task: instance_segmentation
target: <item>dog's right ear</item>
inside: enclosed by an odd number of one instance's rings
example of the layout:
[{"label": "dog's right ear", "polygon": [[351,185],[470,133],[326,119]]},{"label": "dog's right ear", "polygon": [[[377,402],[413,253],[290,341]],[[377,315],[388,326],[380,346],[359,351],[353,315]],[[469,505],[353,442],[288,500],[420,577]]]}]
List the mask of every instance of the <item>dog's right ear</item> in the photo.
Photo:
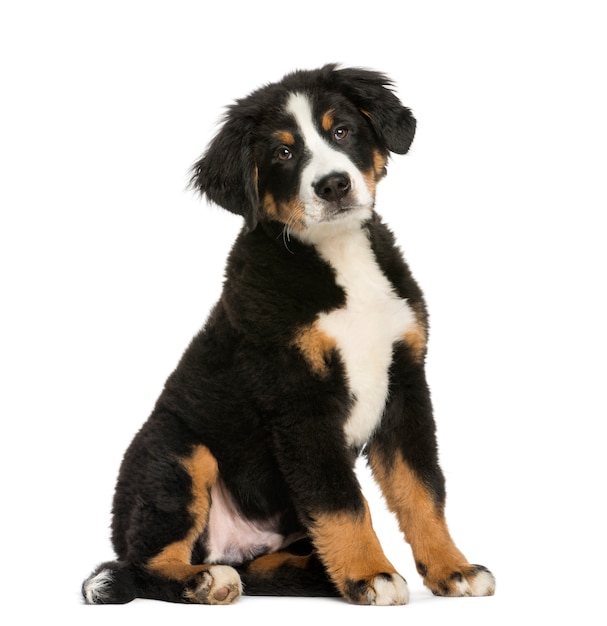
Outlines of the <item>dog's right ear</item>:
[{"label": "dog's right ear", "polygon": [[209,146],[202,158],[192,166],[190,186],[204,194],[212,201],[231,212],[243,216],[248,229],[252,230],[256,227],[259,205],[257,182],[257,170],[253,156],[252,133],[253,122],[250,117],[240,116],[233,107],[227,114],[224,124]]}]

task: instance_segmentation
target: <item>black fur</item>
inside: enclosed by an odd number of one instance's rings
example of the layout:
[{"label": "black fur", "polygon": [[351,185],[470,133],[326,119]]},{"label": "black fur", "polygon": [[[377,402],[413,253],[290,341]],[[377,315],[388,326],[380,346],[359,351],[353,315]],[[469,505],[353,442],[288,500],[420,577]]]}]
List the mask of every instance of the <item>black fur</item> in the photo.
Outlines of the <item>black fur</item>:
[{"label": "black fur", "polygon": [[[194,525],[194,480],[182,462],[199,446],[207,448],[216,460],[220,476],[242,518],[260,523],[272,519],[273,529],[284,536],[306,537],[320,515],[347,514],[355,520],[364,514],[365,505],[353,467],[360,448],[345,444],[344,427],[355,400],[350,392],[345,367],[338,350],[328,352],[322,372],[313,370],[292,341],[298,330],[313,324],[319,315],[345,307],[347,294],[336,281],[335,269],[310,245],[293,236],[285,243],[285,223],[264,209],[268,194],[279,203],[289,203],[306,162],[306,151],[284,108],[289,93],[304,93],[319,111],[338,111],[352,133],[348,145],[339,147],[361,171],[372,171],[377,159],[408,151],[415,131],[415,119],[391,91],[389,79],[375,72],[329,66],[310,72],[298,71],[230,106],[224,125],[192,172],[192,184],[214,202],[244,217],[246,226],[236,240],[227,262],[223,293],[201,331],[194,338],[164,388],[151,415],[128,448],[119,473],[113,505],[112,540],[119,561],[102,564],[84,583],[83,594],[89,603],[121,603],[140,597],[184,602],[195,582],[169,580],[152,571],[149,564],[168,546],[184,540]],[[395,344],[389,374],[390,392],[381,421],[364,450],[391,469],[403,457],[442,511],[445,496],[444,479],[438,465],[434,423],[421,354],[405,342]],[[248,594],[337,595],[337,582],[327,575],[325,555],[321,559],[308,539],[287,548],[310,555],[305,569],[280,564],[269,578],[250,565],[268,549],[262,544],[230,565],[237,566]],[[420,328],[427,332],[427,316],[422,295],[388,229],[373,210],[363,224],[376,262],[396,293],[415,311]],[[368,580],[348,578],[338,592],[356,602],[370,598]],[[295,160],[280,162],[275,129],[293,130]],[[209,556],[206,528],[192,547],[190,562],[204,564]],[[393,574],[380,569],[376,579],[393,580]],[[99,583],[103,572],[109,576],[105,585]],[[418,564],[425,577],[429,564]],[[384,175],[375,164],[377,180]]]}]

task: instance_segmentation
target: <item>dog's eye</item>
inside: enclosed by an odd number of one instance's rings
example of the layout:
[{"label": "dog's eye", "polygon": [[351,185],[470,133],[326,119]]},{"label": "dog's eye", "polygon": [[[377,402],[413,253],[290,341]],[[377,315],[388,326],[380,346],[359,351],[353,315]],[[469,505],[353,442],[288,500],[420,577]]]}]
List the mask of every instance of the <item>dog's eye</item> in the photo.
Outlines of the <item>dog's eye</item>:
[{"label": "dog's eye", "polygon": [[291,150],[285,146],[280,146],[282,147],[278,148],[275,154],[277,159],[282,161],[286,161],[290,160],[293,156],[293,154]]},{"label": "dog's eye", "polygon": [[345,127],[339,127],[334,130],[334,139],[339,142],[339,141],[343,141],[349,134],[349,129]]}]

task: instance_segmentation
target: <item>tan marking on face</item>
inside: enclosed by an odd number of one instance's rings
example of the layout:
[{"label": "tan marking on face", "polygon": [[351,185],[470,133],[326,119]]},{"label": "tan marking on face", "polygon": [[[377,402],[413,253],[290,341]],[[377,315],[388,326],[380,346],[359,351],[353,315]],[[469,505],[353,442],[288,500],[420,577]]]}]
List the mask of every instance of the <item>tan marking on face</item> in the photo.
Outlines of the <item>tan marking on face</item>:
[{"label": "tan marking on face", "polygon": [[327,374],[331,355],[336,347],[336,341],[319,328],[318,322],[302,327],[293,339],[293,345],[298,348],[304,357],[313,373],[322,376]]},{"label": "tan marking on face", "polygon": [[378,151],[373,151],[373,166],[369,170],[362,173],[366,186],[373,197],[375,197],[378,182],[382,179],[385,173],[385,166],[388,160]]},{"label": "tan marking on face", "polygon": [[305,227],[305,209],[297,199],[287,203],[278,204],[271,193],[266,193],[263,198],[261,204],[261,210],[269,219],[285,224],[290,228],[299,231]]},{"label": "tan marking on face", "polygon": [[276,131],[274,134],[281,143],[291,146],[295,144],[295,140],[294,136],[291,132],[287,131]]},{"label": "tan marking on face", "polygon": [[365,500],[363,511],[358,514],[345,512],[319,514],[310,528],[310,532],[314,545],[332,580],[342,592],[347,588],[348,582],[374,579],[378,574],[394,574],[396,570],[384,554],[372,525],[368,506]]},{"label": "tan marking on face", "polygon": [[309,565],[310,555],[301,556],[285,552],[278,552],[259,557],[252,561],[246,571],[264,574],[270,574],[279,567],[286,566],[304,569]]},{"label": "tan marking on face", "polygon": [[373,167],[376,177],[378,180],[384,176],[385,171],[385,167],[387,163],[387,158],[378,151],[376,149],[373,154],[373,161],[374,163]]},{"label": "tan marking on face", "polygon": [[306,223],[305,208],[301,202],[296,199],[282,205],[280,213],[282,217],[281,221],[293,229],[299,231],[305,229]]},{"label": "tan marking on face", "polygon": [[389,508],[395,513],[401,530],[411,547],[417,564],[423,564],[425,583],[431,588],[438,587],[441,582],[448,581],[453,573],[470,567],[466,559],[453,542],[448,530],[442,506],[437,506],[430,492],[399,453],[389,463],[371,446],[369,450],[369,458],[372,471],[381,488]]},{"label": "tan marking on face", "polygon": [[362,175],[365,181],[365,183],[371,195],[375,197],[376,193],[377,185],[378,180],[373,169],[366,172],[362,172]]},{"label": "tan marking on face", "polygon": [[274,198],[272,194],[266,193],[262,200],[261,206],[262,210],[266,215],[272,219],[278,220],[279,215],[277,206]]},{"label": "tan marking on face", "polygon": [[323,116],[321,121],[321,125],[324,130],[328,132],[332,127],[334,123],[334,119],[333,110],[328,110]]},{"label": "tan marking on face", "polygon": [[180,461],[191,478],[192,490],[192,499],[188,508],[193,521],[192,526],[184,538],[168,545],[157,555],[148,561],[147,568],[154,572],[172,580],[183,581],[204,570],[206,567],[192,566],[190,563],[193,546],[202,533],[207,522],[210,508],[210,489],[217,479],[218,473],[217,461],[205,446],[200,445],[195,448],[191,456]]}]

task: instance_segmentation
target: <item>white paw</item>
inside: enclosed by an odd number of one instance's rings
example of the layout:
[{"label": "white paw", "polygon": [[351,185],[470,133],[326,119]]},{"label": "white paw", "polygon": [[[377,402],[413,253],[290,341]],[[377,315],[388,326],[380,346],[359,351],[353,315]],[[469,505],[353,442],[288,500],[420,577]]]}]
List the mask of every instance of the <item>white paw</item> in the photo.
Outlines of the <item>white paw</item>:
[{"label": "white paw", "polygon": [[473,566],[473,571],[476,570],[475,576],[468,576],[468,587],[467,592],[461,595],[474,596],[492,596],[495,592],[495,579],[492,573],[482,566]]},{"label": "white paw", "polygon": [[239,598],[242,593],[242,583],[239,575],[235,569],[229,566],[219,565],[214,565],[202,574],[202,579],[200,583],[193,593],[195,599],[204,604],[223,605],[232,603]]},{"label": "white paw", "polygon": [[481,565],[468,565],[460,571],[454,571],[447,579],[435,581],[433,585],[428,585],[435,595],[456,597],[469,596],[490,596],[494,594],[495,590],[495,579],[492,573],[488,569]]},{"label": "white paw", "polygon": [[403,605],[408,603],[409,597],[408,587],[406,581],[398,574],[381,575],[374,578],[371,582],[371,587],[367,595],[370,605],[384,606]]}]

